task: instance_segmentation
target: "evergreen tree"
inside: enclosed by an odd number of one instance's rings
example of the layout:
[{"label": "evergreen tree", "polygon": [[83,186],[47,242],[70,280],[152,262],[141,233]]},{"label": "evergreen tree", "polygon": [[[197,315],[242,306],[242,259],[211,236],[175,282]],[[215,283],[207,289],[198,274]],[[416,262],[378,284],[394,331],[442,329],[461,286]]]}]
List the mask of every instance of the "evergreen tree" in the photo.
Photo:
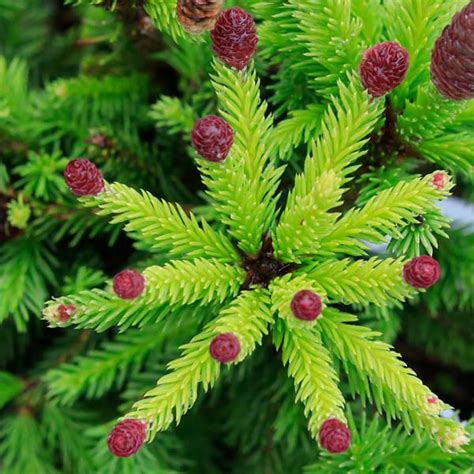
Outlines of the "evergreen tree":
[{"label": "evergreen tree", "polygon": [[470,416],[468,381],[474,367],[469,319],[474,305],[472,226],[451,221],[442,200],[472,202],[474,97],[473,71],[474,3],[463,0],[318,0],[258,1],[136,0],[0,1],[0,328],[2,363],[0,374],[0,470],[7,473],[152,473],[470,472],[473,462],[470,423],[462,423],[453,408],[460,408],[462,419]]}]

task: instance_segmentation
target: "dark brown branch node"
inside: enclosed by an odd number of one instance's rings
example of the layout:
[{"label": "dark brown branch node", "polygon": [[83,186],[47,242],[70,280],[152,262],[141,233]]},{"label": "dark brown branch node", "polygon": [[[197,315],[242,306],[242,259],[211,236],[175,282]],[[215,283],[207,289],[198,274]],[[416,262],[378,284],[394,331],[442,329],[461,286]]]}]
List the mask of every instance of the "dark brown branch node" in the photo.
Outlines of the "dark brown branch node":
[{"label": "dark brown branch node", "polygon": [[269,233],[264,236],[262,248],[256,256],[246,255],[243,258],[243,267],[247,272],[247,278],[241,289],[246,291],[253,285],[258,285],[266,289],[272,280],[280,276],[293,272],[298,266],[293,263],[284,263],[278,260],[274,256],[274,250],[271,237]]}]

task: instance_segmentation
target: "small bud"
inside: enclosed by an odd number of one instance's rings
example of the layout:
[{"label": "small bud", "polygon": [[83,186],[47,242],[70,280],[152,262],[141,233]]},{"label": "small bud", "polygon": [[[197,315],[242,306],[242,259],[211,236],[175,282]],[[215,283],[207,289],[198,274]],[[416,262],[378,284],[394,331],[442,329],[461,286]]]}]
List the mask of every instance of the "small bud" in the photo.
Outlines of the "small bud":
[{"label": "small bud", "polygon": [[223,161],[227,156],[234,142],[234,132],[231,126],[223,119],[214,115],[210,115],[196,121],[192,133],[192,144],[198,153],[207,160],[215,162]]},{"label": "small bud", "polygon": [[71,317],[74,312],[76,311],[76,307],[75,306],[71,304],[67,305],[61,304],[58,309],[59,319],[59,321],[63,323],[67,323]]},{"label": "small bud", "polygon": [[441,190],[445,188],[449,181],[449,178],[447,174],[443,172],[438,172],[433,175],[432,182],[433,186]]},{"label": "small bud", "polygon": [[105,186],[101,171],[90,161],[86,159],[76,159],[69,162],[64,173],[65,180],[68,186],[73,193],[78,196],[89,196],[96,195],[102,192]]},{"label": "small bud", "polygon": [[294,316],[301,320],[308,321],[312,321],[318,318],[321,314],[323,306],[321,297],[317,294],[310,290],[301,290],[294,295],[290,305]]},{"label": "small bud", "polygon": [[345,423],[335,418],[330,418],[323,423],[319,433],[319,439],[322,447],[332,453],[339,453],[347,451],[351,444],[351,431]]},{"label": "small bud", "polygon": [[113,287],[115,292],[120,298],[127,299],[132,299],[136,298],[142,294],[144,290],[145,284],[145,280],[142,274],[132,269],[126,269],[119,273],[114,277],[113,283]]},{"label": "small bud", "polygon": [[116,424],[108,437],[107,444],[112,454],[119,457],[128,457],[136,453],[143,445],[146,439],[147,433],[147,429],[146,424],[141,421],[134,419],[126,419]]},{"label": "small bud", "polygon": [[438,397],[436,395],[432,395],[427,398],[428,403],[433,404],[437,404],[439,401]]},{"label": "small bud", "polygon": [[409,65],[409,53],[401,46],[397,42],[388,41],[380,43],[365,51],[360,67],[360,72],[362,83],[372,97],[380,97],[390,92],[402,82],[406,75]]},{"label": "small bud", "polygon": [[216,336],[212,341],[210,345],[210,353],[213,359],[221,363],[229,363],[233,361],[237,358],[240,353],[240,349],[241,349],[239,340],[235,334],[228,332],[230,333],[223,333]]},{"label": "small bud", "polygon": [[214,28],[211,33],[214,51],[221,61],[227,65],[233,67],[238,70],[244,69],[250,62],[257,48],[258,38],[255,23],[251,14],[238,7],[233,7],[223,11],[216,23]]},{"label": "small bud", "polygon": [[54,325],[62,325],[68,323],[71,317],[77,310],[75,305],[71,304],[60,304],[46,307],[43,311],[43,317],[48,321]]},{"label": "small bud", "polygon": [[423,256],[415,257],[405,264],[403,275],[405,281],[414,288],[429,288],[435,284],[439,280],[441,272],[439,264],[433,257],[425,255]]},{"label": "small bud", "polygon": [[454,426],[450,425],[441,429],[436,433],[439,443],[447,450],[453,452],[459,451],[462,446],[469,444],[470,440],[468,432],[465,429],[462,424],[456,423]]}]

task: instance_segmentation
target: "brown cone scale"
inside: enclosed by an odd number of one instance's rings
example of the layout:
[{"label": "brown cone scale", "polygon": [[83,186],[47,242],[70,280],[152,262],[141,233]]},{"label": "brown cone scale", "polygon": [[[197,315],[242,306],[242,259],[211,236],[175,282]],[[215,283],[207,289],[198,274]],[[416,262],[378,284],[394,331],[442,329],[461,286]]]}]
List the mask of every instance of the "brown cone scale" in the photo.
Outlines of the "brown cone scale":
[{"label": "brown cone scale", "polygon": [[221,12],[223,5],[223,0],[179,0],[177,6],[177,16],[184,29],[189,32],[195,34],[200,34],[208,30],[212,30]]}]

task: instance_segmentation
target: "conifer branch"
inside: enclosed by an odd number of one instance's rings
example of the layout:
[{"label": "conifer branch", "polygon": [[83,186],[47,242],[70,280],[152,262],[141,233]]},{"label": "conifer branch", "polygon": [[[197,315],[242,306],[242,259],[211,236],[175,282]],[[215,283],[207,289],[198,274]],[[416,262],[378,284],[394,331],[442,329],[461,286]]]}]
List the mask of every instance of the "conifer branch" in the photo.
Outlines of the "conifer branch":
[{"label": "conifer branch", "polygon": [[309,193],[304,196],[295,196],[293,205],[288,205],[284,211],[275,230],[275,247],[278,257],[285,261],[292,262],[300,262],[302,256],[315,254],[320,246],[319,240],[331,232],[339,214],[327,212],[332,208],[340,204],[341,188],[342,179],[337,176],[333,171],[325,171],[314,180],[313,187]]},{"label": "conifer branch", "polygon": [[310,104],[307,108],[299,110],[294,110],[289,113],[289,117],[282,121],[273,129],[269,139],[269,153],[272,154],[276,153],[281,159],[290,159],[290,153],[302,143],[308,144],[319,130],[325,107],[320,104]]},{"label": "conifer branch", "polygon": [[189,36],[178,21],[176,11],[176,0],[145,0],[144,4],[144,8],[146,12],[150,17],[157,28],[164,33],[169,35],[176,41],[180,38]]},{"label": "conifer branch", "polygon": [[174,261],[163,266],[153,266],[146,269],[143,273],[147,283],[147,299],[159,301],[163,304],[190,304],[200,300],[206,303],[214,301],[223,302],[225,298],[236,295],[246,278],[246,273],[242,268],[224,264],[212,259],[196,259],[189,261]]},{"label": "conifer branch", "polygon": [[322,423],[329,418],[334,417],[340,420],[345,420],[343,409],[345,404],[343,396],[338,387],[338,376],[334,370],[329,352],[324,346],[318,329],[298,328],[285,324],[282,349],[283,364],[288,365],[289,376],[293,377],[296,389],[296,401],[303,401],[305,414],[308,419],[308,427],[312,437],[316,439]]},{"label": "conifer branch", "polygon": [[403,181],[371,198],[362,208],[352,208],[337,222],[330,233],[321,240],[321,250],[330,252],[363,253],[366,246],[362,239],[376,243],[384,242],[388,235],[393,235],[398,226],[413,222],[417,216],[434,208],[436,200],[446,197],[450,185],[444,190],[439,190],[432,184],[433,174],[421,178],[417,178],[410,181]]},{"label": "conifer branch", "polygon": [[203,257],[214,258],[224,262],[233,262],[238,261],[239,257],[230,241],[221,233],[214,230],[202,219],[198,220],[193,214],[188,214],[179,206],[156,198],[146,191],[139,192],[125,185],[118,183],[108,185],[107,191],[97,196],[80,199],[84,206],[100,208],[97,214],[103,216],[112,216],[111,224],[126,222],[124,230],[153,250],[166,250],[173,256]]},{"label": "conifer branch", "polygon": [[[297,200],[306,196],[312,192],[316,178],[326,172],[332,171],[342,179],[341,185],[347,180],[346,176],[358,168],[353,162],[363,154],[362,147],[367,141],[367,137],[375,123],[382,109],[375,103],[370,103],[366,92],[361,89],[354,78],[348,87],[339,82],[340,97],[334,98],[332,106],[326,110],[321,127],[323,133],[312,143],[312,153],[305,161],[304,172],[296,176],[294,187],[288,198],[287,206],[285,211],[288,212],[297,206]],[[333,204],[330,208],[336,206],[342,194],[341,190],[335,197]]]},{"label": "conifer branch", "polygon": [[253,67],[245,73],[234,71],[215,61],[214,66],[216,73],[212,78],[214,87],[219,100],[221,114],[233,128],[235,133],[235,142],[228,157],[224,163],[208,163],[203,160],[199,163],[208,192],[215,202],[216,209],[222,214],[222,219],[230,228],[230,234],[237,239],[241,248],[248,253],[257,253],[261,245],[261,237],[270,226],[275,214],[276,199],[275,195],[279,178],[283,170],[268,164],[269,152],[267,145],[272,119],[264,116],[268,105],[260,99],[259,82]]},{"label": "conifer branch", "polygon": [[212,322],[208,324],[202,333],[193,338],[191,342],[182,346],[183,352],[182,356],[169,364],[169,373],[158,380],[156,387],[147,392],[141,400],[137,402],[126,416],[143,420],[149,423],[149,441],[153,438],[156,432],[167,429],[174,420],[178,424],[182,416],[193,406],[197,399],[199,386],[205,392],[215,384],[220,372],[220,364],[213,359],[209,352],[209,345],[214,336],[225,331],[236,330],[243,349],[238,361],[250,354],[261,340],[263,334],[268,331],[267,326],[273,320],[268,305],[268,295],[265,291],[261,290],[256,292],[244,292]]},{"label": "conifer branch", "polygon": [[94,329],[99,333],[117,325],[122,332],[134,326],[141,327],[152,324],[156,324],[165,321],[167,317],[178,318],[176,317],[190,318],[197,317],[200,313],[198,306],[190,306],[184,307],[178,304],[172,307],[155,300],[153,294],[147,292],[147,287],[144,292],[141,297],[133,300],[122,299],[109,290],[95,289],[82,291],[74,295],[62,297],[49,302],[43,312],[43,316],[49,320],[50,326],[58,326],[63,324],[52,321],[48,314],[54,313],[60,304],[76,306],[76,310],[68,323],[80,328]]},{"label": "conifer branch", "polygon": [[[333,106],[327,109],[322,122],[322,134],[313,143],[311,155],[306,159],[303,173],[296,176],[294,187],[289,196],[287,204],[276,233],[277,237],[276,250],[280,258],[291,259],[303,254],[314,253],[318,248],[318,241],[324,231],[329,229],[333,224],[337,215],[326,212],[339,204],[343,191],[342,185],[347,181],[347,176],[358,167],[352,163],[363,154],[362,148],[382,109],[377,105],[369,102],[368,96],[353,79],[348,87],[339,82],[340,98],[334,98]],[[321,189],[326,183],[324,197],[321,199]],[[317,214],[325,214],[322,223]]]},{"label": "conifer branch", "polygon": [[420,87],[417,91],[417,95],[415,100],[411,102],[407,101],[404,112],[399,117],[397,121],[398,130],[402,136],[416,146],[419,142],[441,135],[446,128],[466,109],[466,102],[462,101],[453,101],[449,100],[440,94],[431,82],[428,86]]},{"label": "conifer branch", "polygon": [[150,352],[159,348],[163,340],[163,330],[131,330],[124,334],[119,335],[114,341],[104,343],[99,349],[90,351],[84,356],[80,356],[71,363],[64,364],[48,372],[45,380],[48,386],[49,396],[58,401],[63,405],[69,405],[73,403],[83,394],[88,399],[97,398],[101,396],[113,387],[121,387],[130,373],[136,372],[142,365]]},{"label": "conifer branch", "polygon": [[296,176],[295,183],[295,191],[296,195],[308,193],[311,189],[313,180],[325,171],[333,170],[339,175],[344,178],[355,170],[358,166],[353,163],[363,154],[363,147],[366,143],[369,135],[382,112],[383,108],[380,101],[372,102],[364,89],[360,86],[358,78],[352,75],[350,82],[347,86],[340,82],[338,83],[339,91],[338,96],[333,97],[331,106],[326,110],[322,124],[322,134],[313,142],[311,155],[306,159],[303,175]]},{"label": "conifer branch", "polygon": [[174,261],[163,266],[152,266],[145,269],[143,273],[146,283],[144,291],[137,299],[125,299],[121,298],[111,291],[95,289],[83,291],[74,296],[64,297],[49,303],[43,313],[45,318],[49,320],[51,325],[63,325],[55,321],[52,316],[60,304],[74,305],[76,309],[70,321],[79,327],[88,328],[94,328],[98,331],[102,331],[114,325],[118,325],[125,329],[132,326],[154,323],[161,320],[183,305],[189,305],[199,300],[209,303],[213,301],[223,302],[226,297],[236,295],[240,287],[245,282],[246,274],[241,268],[220,263],[216,260],[195,259],[191,261]]},{"label": "conifer branch", "polygon": [[366,304],[373,303],[381,306],[389,304],[395,300],[403,301],[407,298],[415,295],[416,291],[403,280],[403,268],[406,261],[402,258],[395,259],[389,258],[381,260],[375,256],[366,261],[358,260],[353,262],[349,259],[337,260],[331,260],[310,264],[302,269],[310,280],[314,281],[316,285],[323,288],[331,299],[338,302],[354,304]]},{"label": "conifer branch", "polygon": [[360,21],[352,15],[351,2],[347,0],[322,0],[315,2],[311,0],[290,0],[289,4],[293,7],[294,11],[293,15],[299,20],[298,26],[301,32],[297,37],[305,46],[307,50],[305,56],[309,56],[312,61],[307,67],[310,76],[314,83],[315,88],[322,94],[329,95],[337,91],[337,82],[347,80],[346,73],[356,67],[362,54],[362,46],[359,38],[362,25]]},{"label": "conifer branch", "polygon": [[472,152],[474,148],[474,138],[470,132],[460,132],[458,133],[448,133],[441,136],[426,140],[419,144],[418,148],[423,155],[438,166],[442,166],[454,173],[460,173],[464,175],[472,181],[474,174],[474,156]]},{"label": "conifer branch", "polygon": [[[395,408],[394,414],[402,420],[408,429],[422,430],[428,419],[435,418],[441,409],[448,406],[438,402],[434,408],[427,400],[432,394],[428,387],[424,386],[413,371],[399,358],[399,354],[393,351],[390,345],[372,338],[379,334],[366,327],[350,324],[357,321],[357,317],[328,308],[320,322],[324,335],[347,370],[346,361],[353,365],[360,373],[367,374],[374,386],[385,387],[384,397],[389,397],[386,409]],[[385,409],[383,402],[380,408]]]}]

